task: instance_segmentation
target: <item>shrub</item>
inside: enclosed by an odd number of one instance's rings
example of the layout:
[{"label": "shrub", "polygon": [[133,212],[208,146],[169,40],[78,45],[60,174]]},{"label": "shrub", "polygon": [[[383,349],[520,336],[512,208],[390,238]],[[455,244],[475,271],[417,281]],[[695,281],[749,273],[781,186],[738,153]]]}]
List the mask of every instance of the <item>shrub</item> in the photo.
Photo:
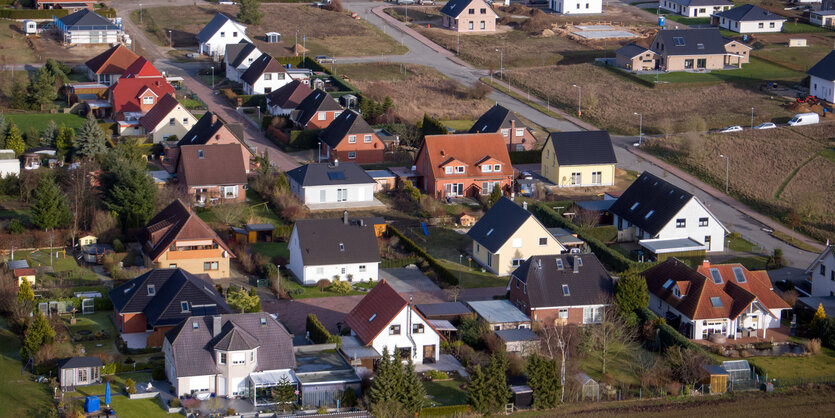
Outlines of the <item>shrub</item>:
[{"label": "shrub", "polygon": [[129,378],[125,380],[125,388],[128,394],[135,394],[136,392],[135,383],[133,379]]},{"label": "shrub", "polygon": [[172,408],[176,408],[181,407],[181,403],[179,399],[180,398],[174,398],[170,400],[169,405]]},{"label": "shrub", "polygon": [[236,415],[236,410],[233,408],[228,408],[226,411],[226,415],[228,416],[232,416]]},{"label": "shrub", "polygon": [[161,381],[166,380],[166,376],[165,371],[163,366],[158,366],[153,368],[152,375],[152,379],[157,381]]},{"label": "shrub", "polygon": [[332,337],[330,333],[319,320],[315,314],[308,314],[306,322],[306,330],[309,334],[309,337],[312,342],[316,344],[321,344],[328,343],[330,338]]},{"label": "shrub", "polygon": [[328,414],[328,410],[327,407],[323,406],[320,406],[317,410],[317,414],[319,415],[323,415]]},{"label": "shrub", "polygon": [[125,251],[125,247],[121,240],[115,238],[112,242],[112,246],[115,252],[120,253],[118,252],[123,252]]},{"label": "shrub", "polygon": [[805,342],[804,344],[806,351],[810,353],[811,354],[816,355],[820,353],[821,351],[821,339],[815,338]]},{"label": "shrub", "polygon": [[10,220],[8,225],[7,228],[10,234],[19,234],[24,232],[25,228],[20,220],[16,218]]},{"label": "shrub", "polygon": [[349,293],[354,289],[350,283],[343,281],[334,281],[332,285],[329,288],[329,290],[339,294],[347,294]]},{"label": "shrub", "polygon": [[340,13],[344,11],[344,9],[340,1],[341,0],[333,0],[329,3],[327,4],[322,8],[329,11],[340,12]]},{"label": "shrub", "polygon": [[331,284],[330,280],[326,279],[319,279],[321,280],[317,281],[316,285],[320,290],[324,292],[327,288],[331,286]]},{"label": "shrub", "polygon": [[358,401],[357,396],[354,390],[349,386],[343,393],[341,397],[341,405],[344,405],[346,407],[355,407]]},{"label": "shrub", "polygon": [[491,93],[493,89],[491,87],[480,81],[476,81],[474,84],[469,87],[466,91],[466,97],[472,99],[481,100],[487,97]]},{"label": "shrub", "polygon": [[425,371],[424,375],[427,379],[432,380],[444,380],[449,379],[449,375],[446,372],[434,370],[430,370],[426,372]]}]

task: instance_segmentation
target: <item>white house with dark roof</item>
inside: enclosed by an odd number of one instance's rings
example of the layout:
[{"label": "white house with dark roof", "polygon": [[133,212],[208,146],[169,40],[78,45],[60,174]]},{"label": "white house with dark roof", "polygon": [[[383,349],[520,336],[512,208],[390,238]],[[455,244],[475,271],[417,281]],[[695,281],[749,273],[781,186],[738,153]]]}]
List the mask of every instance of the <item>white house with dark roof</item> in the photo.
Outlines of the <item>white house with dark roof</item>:
[{"label": "white house with dark roof", "polygon": [[246,26],[243,25],[218,12],[209,23],[197,34],[197,38],[199,45],[199,53],[218,58],[225,55],[226,48],[227,44],[236,44],[243,40],[252,42],[250,38],[246,35]]},{"label": "white house with dark roof", "polygon": [[[810,11],[809,22],[814,25],[831,28],[835,28],[835,10],[825,8],[826,6],[822,10],[814,11]],[[833,3],[831,7],[835,7],[835,3]]]},{"label": "white house with dark roof", "polygon": [[312,210],[318,209],[333,208],[335,204],[353,208],[367,206],[375,206],[374,189],[377,183],[357,163],[336,161],[332,163],[314,163],[301,166],[287,172],[291,192],[301,200]]},{"label": "white house with dark roof", "polygon": [[835,245],[829,245],[814,260],[805,271],[811,281],[811,291],[810,296],[815,297],[824,297],[835,296]]},{"label": "white house with dark roof", "polygon": [[536,139],[531,131],[515,114],[499,104],[496,104],[481,116],[470,129],[468,133],[501,133],[508,147],[508,151],[522,151],[532,149],[536,143]]},{"label": "white house with dark roof", "polygon": [[244,92],[251,95],[256,94],[267,94],[291,82],[292,80],[284,66],[268,54],[263,53],[251,63],[244,73],[240,75],[240,80],[243,85]]},{"label": "white house with dark roof", "polygon": [[374,225],[380,223],[372,218],[349,219],[346,210],[342,218],[297,220],[293,228],[288,245],[290,256],[288,268],[302,285],[315,285],[319,280],[340,281],[359,281],[366,282],[378,280],[378,269],[381,258]]},{"label": "white house with dark roof", "polygon": [[831,103],[835,103],[835,50],[831,52],[806,72],[810,77],[810,94],[818,98]]},{"label": "white house with dark roof", "polygon": [[711,15],[711,23],[716,26],[739,33],[758,33],[781,32],[783,24],[786,20],[784,17],[750,4],[745,4],[728,10]]},{"label": "white house with dark roof", "polygon": [[724,250],[724,236],[729,232],[713,213],[694,195],[648,172],[644,172],[634,181],[612,205],[609,210],[614,216],[614,223],[618,230],[618,241],[625,242],[637,241],[640,245],[656,255],[692,252],[720,252]]},{"label": "white house with dark roof", "polygon": [[603,0],[582,0],[578,1],[570,0],[548,0],[549,8],[555,12],[567,15],[570,14],[601,14],[602,12]]},{"label": "white house with dark roof", "polygon": [[19,175],[21,168],[21,163],[19,158],[15,155],[15,151],[10,149],[0,149],[0,179],[9,176],[15,175],[15,176]]},{"label": "white house with dark roof", "polygon": [[241,75],[249,68],[252,63],[262,55],[262,52],[252,43],[245,39],[241,39],[238,43],[226,45],[226,52],[224,56],[225,74],[226,78],[232,81],[241,82]]},{"label": "white house with dark roof", "polygon": [[291,336],[287,329],[271,315],[266,313],[242,313],[238,314],[195,316],[188,317],[165,335],[162,351],[165,357],[165,373],[177,396],[202,393],[231,398],[248,398],[256,406],[274,404],[270,389],[285,382],[297,386],[298,382],[292,371],[296,365]]},{"label": "white house with dark roof", "polygon": [[694,18],[705,17],[709,17],[713,14],[733,8],[733,3],[726,0],[659,0],[659,9],[664,10],[684,16]]}]

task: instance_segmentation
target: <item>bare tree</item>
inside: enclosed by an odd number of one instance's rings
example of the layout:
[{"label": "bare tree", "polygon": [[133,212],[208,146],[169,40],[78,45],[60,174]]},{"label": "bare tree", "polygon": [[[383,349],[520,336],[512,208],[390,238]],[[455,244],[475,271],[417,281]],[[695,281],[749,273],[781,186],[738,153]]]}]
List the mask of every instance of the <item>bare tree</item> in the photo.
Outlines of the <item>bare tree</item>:
[{"label": "bare tree", "polygon": [[73,220],[71,235],[73,239],[73,244],[75,243],[75,239],[79,232],[87,230],[91,228],[99,199],[97,190],[93,185],[93,174],[98,168],[96,163],[88,159],[81,159],[75,169],[68,170],[64,182],[69,197]]},{"label": "bare tree", "polygon": [[451,286],[444,289],[444,292],[449,300],[453,302],[456,302],[462,291],[462,288],[459,286]]},{"label": "bare tree", "polygon": [[237,224],[243,220],[245,216],[245,208],[244,204],[228,203],[214,206],[212,210],[220,221],[227,225]]},{"label": "bare tree", "polygon": [[603,309],[603,316],[599,324],[593,325],[587,327],[585,338],[582,344],[584,351],[592,358],[601,362],[601,371],[605,376],[607,365],[618,357],[631,353],[636,349],[635,332],[633,328],[629,327],[619,319],[611,303]]},{"label": "bare tree", "polygon": [[573,221],[582,229],[589,229],[596,226],[599,220],[599,216],[597,212],[585,209],[575,205],[574,208],[575,215]]},{"label": "bare tree", "polygon": [[549,357],[554,360],[559,359],[560,363],[561,398],[560,403],[564,402],[566,385],[566,369],[567,361],[571,354],[572,341],[576,341],[577,329],[574,325],[561,324],[556,324],[552,327],[543,327],[541,331],[541,336]]}]

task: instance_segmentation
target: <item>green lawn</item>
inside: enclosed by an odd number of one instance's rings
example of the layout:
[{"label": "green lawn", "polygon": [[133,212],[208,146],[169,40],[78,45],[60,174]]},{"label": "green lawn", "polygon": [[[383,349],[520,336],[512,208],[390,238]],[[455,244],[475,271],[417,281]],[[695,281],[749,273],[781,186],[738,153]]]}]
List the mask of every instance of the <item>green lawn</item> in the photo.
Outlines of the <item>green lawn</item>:
[{"label": "green lawn", "polygon": [[746,268],[753,271],[758,270],[765,270],[766,268],[767,257],[763,256],[752,256],[748,257],[738,257],[729,259],[726,263],[729,264],[737,263],[742,264]]},{"label": "green lawn", "polygon": [[605,243],[612,242],[617,239],[617,227],[613,225],[609,225],[605,226],[601,226],[592,228],[585,232],[592,236]]},{"label": "green lawn", "polygon": [[[636,344],[631,351],[626,352],[613,360],[607,362],[606,375],[612,375],[617,382],[632,385],[640,385],[639,379],[635,373],[634,359],[635,353],[639,350],[644,350]],[[602,362],[589,356],[582,361],[581,368],[591,378],[599,382],[605,381],[602,371]]]},{"label": "green lawn", "polygon": [[[682,72],[672,72],[658,75],[658,81],[672,83],[699,83],[722,82],[730,82],[748,85],[759,84],[765,81],[798,81],[805,77],[803,72],[792,70],[751,56],[750,62],[743,65],[741,69],[717,70],[704,73]],[[657,76],[653,74],[637,75],[648,81],[654,82]]]},{"label": "green lawn", "polygon": [[831,44],[811,44],[806,47],[795,47],[791,48],[783,44],[772,44],[752,52],[754,57],[762,57],[782,64],[795,69],[805,71],[815,64],[833,49]]},{"label": "green lawn", "polygon": [[[315,286],[303,286],[293,279],[286,279],[282,281],[282,287],[291,292],[301,289],[302,293],[298,294],[291,294],[293,299],[319,298],[326,297],[353,296],[354,295],[364,295],[368,293],[367,291],[363,291],[353,290],[348,293],[337,293],[326,289],[323,291]],[[370,289],[374,287],[374,283],[370,284],[366,282],[361,283],[357,282],[352,285],[366,289]]]},{"label": "green lawn", "polygon": [[0,388],[0,405],[2,405],[2,415],[9,417],[24,417],[47,416],[46,410],[52,408],[51,398],[48,385],[35,383],[29,374],[21,374],[22,367],[19,356],[20,342],[19,338],[8,329],[8,323],[6,317],[0,317],[0,380],[3,384]]},{"label": "green lawn", "polygon": [[272,209],[269,205],[262,204],[265,202],[258,193],[253,190],[250,186],[246,191],[246,197],[249,208],[246,212],[246,216],[251,216],[256,218],[253,223],[272,223],[278,225],[282,225],[285,223]]},{"label": "green lawn", "polygon": [[453,379],[445,381],[427,381],[423,383],[427,395],[431,397],[429,401],[432,406],[459,405],[467,404],[467,392],[461,389],[460,385],[465,384],[466,380],[458,377]]},{"label": "green lawn", "polygon": [[827,348],[822,348],[821,354],[804,357],[789,357],[785,356],[775,357],[761,357],[749,358],[749,363],[753,364],[761,368],[764,372],[768,373],[768,378],[812,378],[826,376],[830,376],[835,377],[835,351]]},{"label": "green lawn", "polygon": [[785,33],[807,33],[824,32],[828,32],[831,30],[819,26],[815,26],[810,24],[798,22],[784,22],[782,32]]},{"label": "green lawn", "polygon": [[472,288],[495,287],[506,286],[508,281],[507,277],[502,278],[488,272],[482,272],[479,264],[472,260],[472,269],[466,263],[462,265],[457,262],[452,262],[441,259],[439,262],[459,277],[461,287],[466,288]]},{"label": "green lawn", "polygon": [[22,132],[27,132],[32,126],[40,132],[46,128],[50,120],[54,120],[57,126],[65,125],[66,127],[74,129],[81,127],[85,119],[77,114],[68,114],[58,113],[54,114],[44,113],[24,113],[14,114],[10,113],[5,115],[7,121],[13,121],[20,128]]},{"label": "green lawn", "polygon": [[[690,18],[675,14],[668,13],[666,10],[662,10],[661,16],[664,16],[668,20],[674,21],[686,25],[701,25],[710,23],[710,18]],[[645,9],[641,9],[651,13],[659,14],[657,8],[649,8]],[[670,29],[674,29],[675,25],[669,22],[665,25]]]},{"label": "green lawn", "polygon": [[107,311],[102,311],[87,315],[76,315],[76,325],[69,325],[69,318],[63,318],[72,336],[80,336],[79,331],[88,331],[94,334],[100,330],[107,333],[108,338],[99,340],[81,342],[87,353],[115,352],[115,343],[117,332],[110,318],[111,312]]},{"label": "green lawn", "polygon": [[[53,271],[57,273],[67,271],[73,271],[70,275],[74,279],[80,277],[83,281],[90,282],[90,284],[98,284],[98,276],[93,271],[79,266],[76,261],[72,256],[62,256],[58,251],[60,250],[55,250],[55,256],[52,260]],[[43,265],[50,265],[50,250],[41,250],[42,260],[40,256],[34,256],[29,252],[15,252],[14,259],[19,260],[26,259],[30,264],[30,266],[35,266],[43,260]]]},{"label": "green lawn", "polygon": [[469,120],[442,120],[441,123],[446,127],[454,130],[457,132],[468,132],[473,125],[475,121]]},{"label": "green lawn", "polygon": [[730,249],[736,251],[749,252],[754,251],[754,245],[746,240],[740,237],[736,237],[732,235],[727,235],[726,240],[728,241],[728,245]]},{"label": "green lawn", "polygon": [[265,256],[272,260],[276,257],[283,257],[284,259],[289,260],[289,251],[287,242],[258,242],[250,244],[252,250]]},{"label": "green lawn", "polygon": [[[124,393],[125,382],[128,378],[133,379],[135,383],[140,383],[144,384],[152,380],[151,372],[130,372],[113,375],[114,380],[111,384],[111,394]],[[65,398],[68,397],[95,396],[104,396],[106,389],[106,383],[101,384],[77,387],[75,391],[64,393]]]},{"label": "green lawn", "polygon": [[116,396],[111,398],[111,406],[116,414],[121,418],[167,418],[178,415],[170,415],[162,408],[162,404],[157,398],[145,399],[139,399],[131,400],[124,396]]}]

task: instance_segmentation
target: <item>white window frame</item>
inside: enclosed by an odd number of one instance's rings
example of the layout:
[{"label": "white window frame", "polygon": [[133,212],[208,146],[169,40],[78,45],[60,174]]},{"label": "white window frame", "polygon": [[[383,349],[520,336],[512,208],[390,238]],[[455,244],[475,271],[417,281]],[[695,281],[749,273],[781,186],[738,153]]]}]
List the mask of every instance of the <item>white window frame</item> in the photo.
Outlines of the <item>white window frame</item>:
[{"label": "white window frame", "polygon": [[444,170],[445,174],[453,174],[453,167],[451,166],[446,166]]},{"label": "white window frame", "polygon": [[500,172],[502,171],[501,166],[501,164],[494,164],[493,167],[493,172]]},{"label": "white window frame", "polygon": [[515,133],[516,136],[519,137],[524,136],[524,128],[516,128]]},{"label": "white window frame", "polygon": [[366,134],[365,136],[364,134],[363,142],[366,143],[371,143],[372,141],[372,136],[370,134]]},{"label": "white window frame", "polygon": [[326,112],[317,112],[317,120],[318,120],[322,121],[327,119],[327,115]]},{"label": "white window frame", "polygon": [[356,152],[352,151],[351,150],[348,154],[348,158],[351,159],[356,159]]},{"label": "white window frame", "polygon": [[465,171],[465,167],[463,166],[455,166],[454,168],[454,172],[457,174],[463,174]]},{"label": "white window frame", "polygon": [[356,143],[356,135],[349,135],[348,138],[348,143]]},{"label": "white window frame", "polygon": [[143,97],[143,104],[154,104],[154,97],[152,96],[147,96]]}]

